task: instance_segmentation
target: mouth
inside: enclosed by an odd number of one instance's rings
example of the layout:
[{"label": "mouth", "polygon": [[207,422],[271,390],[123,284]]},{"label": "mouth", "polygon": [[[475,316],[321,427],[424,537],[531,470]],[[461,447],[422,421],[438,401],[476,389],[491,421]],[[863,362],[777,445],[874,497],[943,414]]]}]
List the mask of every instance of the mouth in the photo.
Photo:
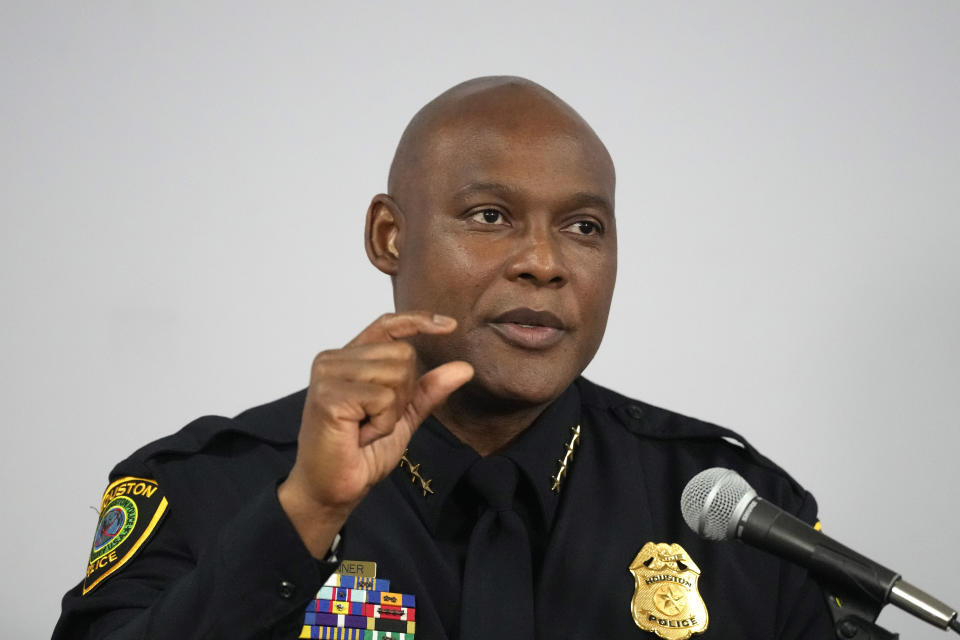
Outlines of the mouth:
[{"label": "mouth", "polygon": [[560,318],[548,311],[537,311],[527,308],[517,308],[499,315],[490,322],[489,326],[501,336],[507,343],[524,349],[537,350],[547,349],[557,344],[564,336],[567,330]]}]

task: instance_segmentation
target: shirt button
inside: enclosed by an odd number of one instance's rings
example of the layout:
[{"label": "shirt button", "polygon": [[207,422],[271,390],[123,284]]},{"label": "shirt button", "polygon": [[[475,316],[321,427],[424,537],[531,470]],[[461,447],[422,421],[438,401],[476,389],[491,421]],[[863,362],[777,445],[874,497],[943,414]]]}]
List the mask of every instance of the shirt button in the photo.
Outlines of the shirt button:
[{"label": "shirt button", "polygon": [[282,598],[287,599],[291,598],[294,594],[297,585],[287,581],[282,581],[279,586],[279,594]]},{"label": "shirt button", "polygon": [[629,405],[627,409],[628,414],[635,420],[639,420],[643,417],[644,411],[640,406],[636,405]]}]

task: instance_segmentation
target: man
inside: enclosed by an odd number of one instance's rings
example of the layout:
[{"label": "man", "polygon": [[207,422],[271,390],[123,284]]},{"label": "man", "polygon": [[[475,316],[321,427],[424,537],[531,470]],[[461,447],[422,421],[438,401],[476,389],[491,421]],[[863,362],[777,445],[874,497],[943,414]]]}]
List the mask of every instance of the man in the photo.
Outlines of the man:
[{"label": "man", "polygon": [[[708,466],[734,467],[764,496],[812,522],[817,512],[812,497],[746,444],[729,443],[732,432],[630,400],[579,378],[601,343],[616,276],[615,176],[612,160],[599,138],[575,111],[541,86],[519,78],[492,77],[468,81],[442,94],[417,113],[401,138],[389,175],[388,194],[375,195],[366,216],[366,251],[372,263],[392,279],[396,312],[375,320],[345,347],[317,355],[307,390],[231,419],[207,417],[141,450],[114,468],[85,581],[66,595],[55,637],[165,638],[212,637],[399,637],[411,631],[421,638],[539,637],[568,638],[616,637],[825,638],[831,634],[824,598],[803,571],[740,545],[715,545],[700,540],[680,521],[679,495],[688,478]],[[379,584],[336,577],[322,590],[339,560],[375,563]],[[364,624],[372,633],[345,631]]]}]

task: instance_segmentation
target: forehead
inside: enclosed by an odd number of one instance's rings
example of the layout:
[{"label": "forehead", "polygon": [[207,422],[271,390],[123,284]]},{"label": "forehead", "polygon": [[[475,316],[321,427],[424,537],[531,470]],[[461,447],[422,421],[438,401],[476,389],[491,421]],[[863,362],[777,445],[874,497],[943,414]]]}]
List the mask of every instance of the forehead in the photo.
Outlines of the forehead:
[{"label": "forehead", "polygon": [[429,195],[442,197],[456,192],[467,185],[481,183],[496,183],[508,186],[516,193],[540,198],[563,198],[574,193],[592,193],[613,205],[615,181],[612,164],[605,149],[592,133],[561,119],[556,121],[489,122],[453,123],[436,128],[424,148],[421,160],[421,175],[427,179],[424,188]]}]

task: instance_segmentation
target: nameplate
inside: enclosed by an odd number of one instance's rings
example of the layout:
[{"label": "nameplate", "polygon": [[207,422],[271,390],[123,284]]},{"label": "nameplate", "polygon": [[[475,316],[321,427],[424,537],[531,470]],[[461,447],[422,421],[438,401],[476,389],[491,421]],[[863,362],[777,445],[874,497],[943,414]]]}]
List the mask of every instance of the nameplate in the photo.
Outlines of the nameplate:
[{"label": "nameplate", "polygon": [[376,578],[377,566],[375,562],[367,561],[361,561],[343,560],[335,573],[343,575],[347,575],[364,578]]}]

